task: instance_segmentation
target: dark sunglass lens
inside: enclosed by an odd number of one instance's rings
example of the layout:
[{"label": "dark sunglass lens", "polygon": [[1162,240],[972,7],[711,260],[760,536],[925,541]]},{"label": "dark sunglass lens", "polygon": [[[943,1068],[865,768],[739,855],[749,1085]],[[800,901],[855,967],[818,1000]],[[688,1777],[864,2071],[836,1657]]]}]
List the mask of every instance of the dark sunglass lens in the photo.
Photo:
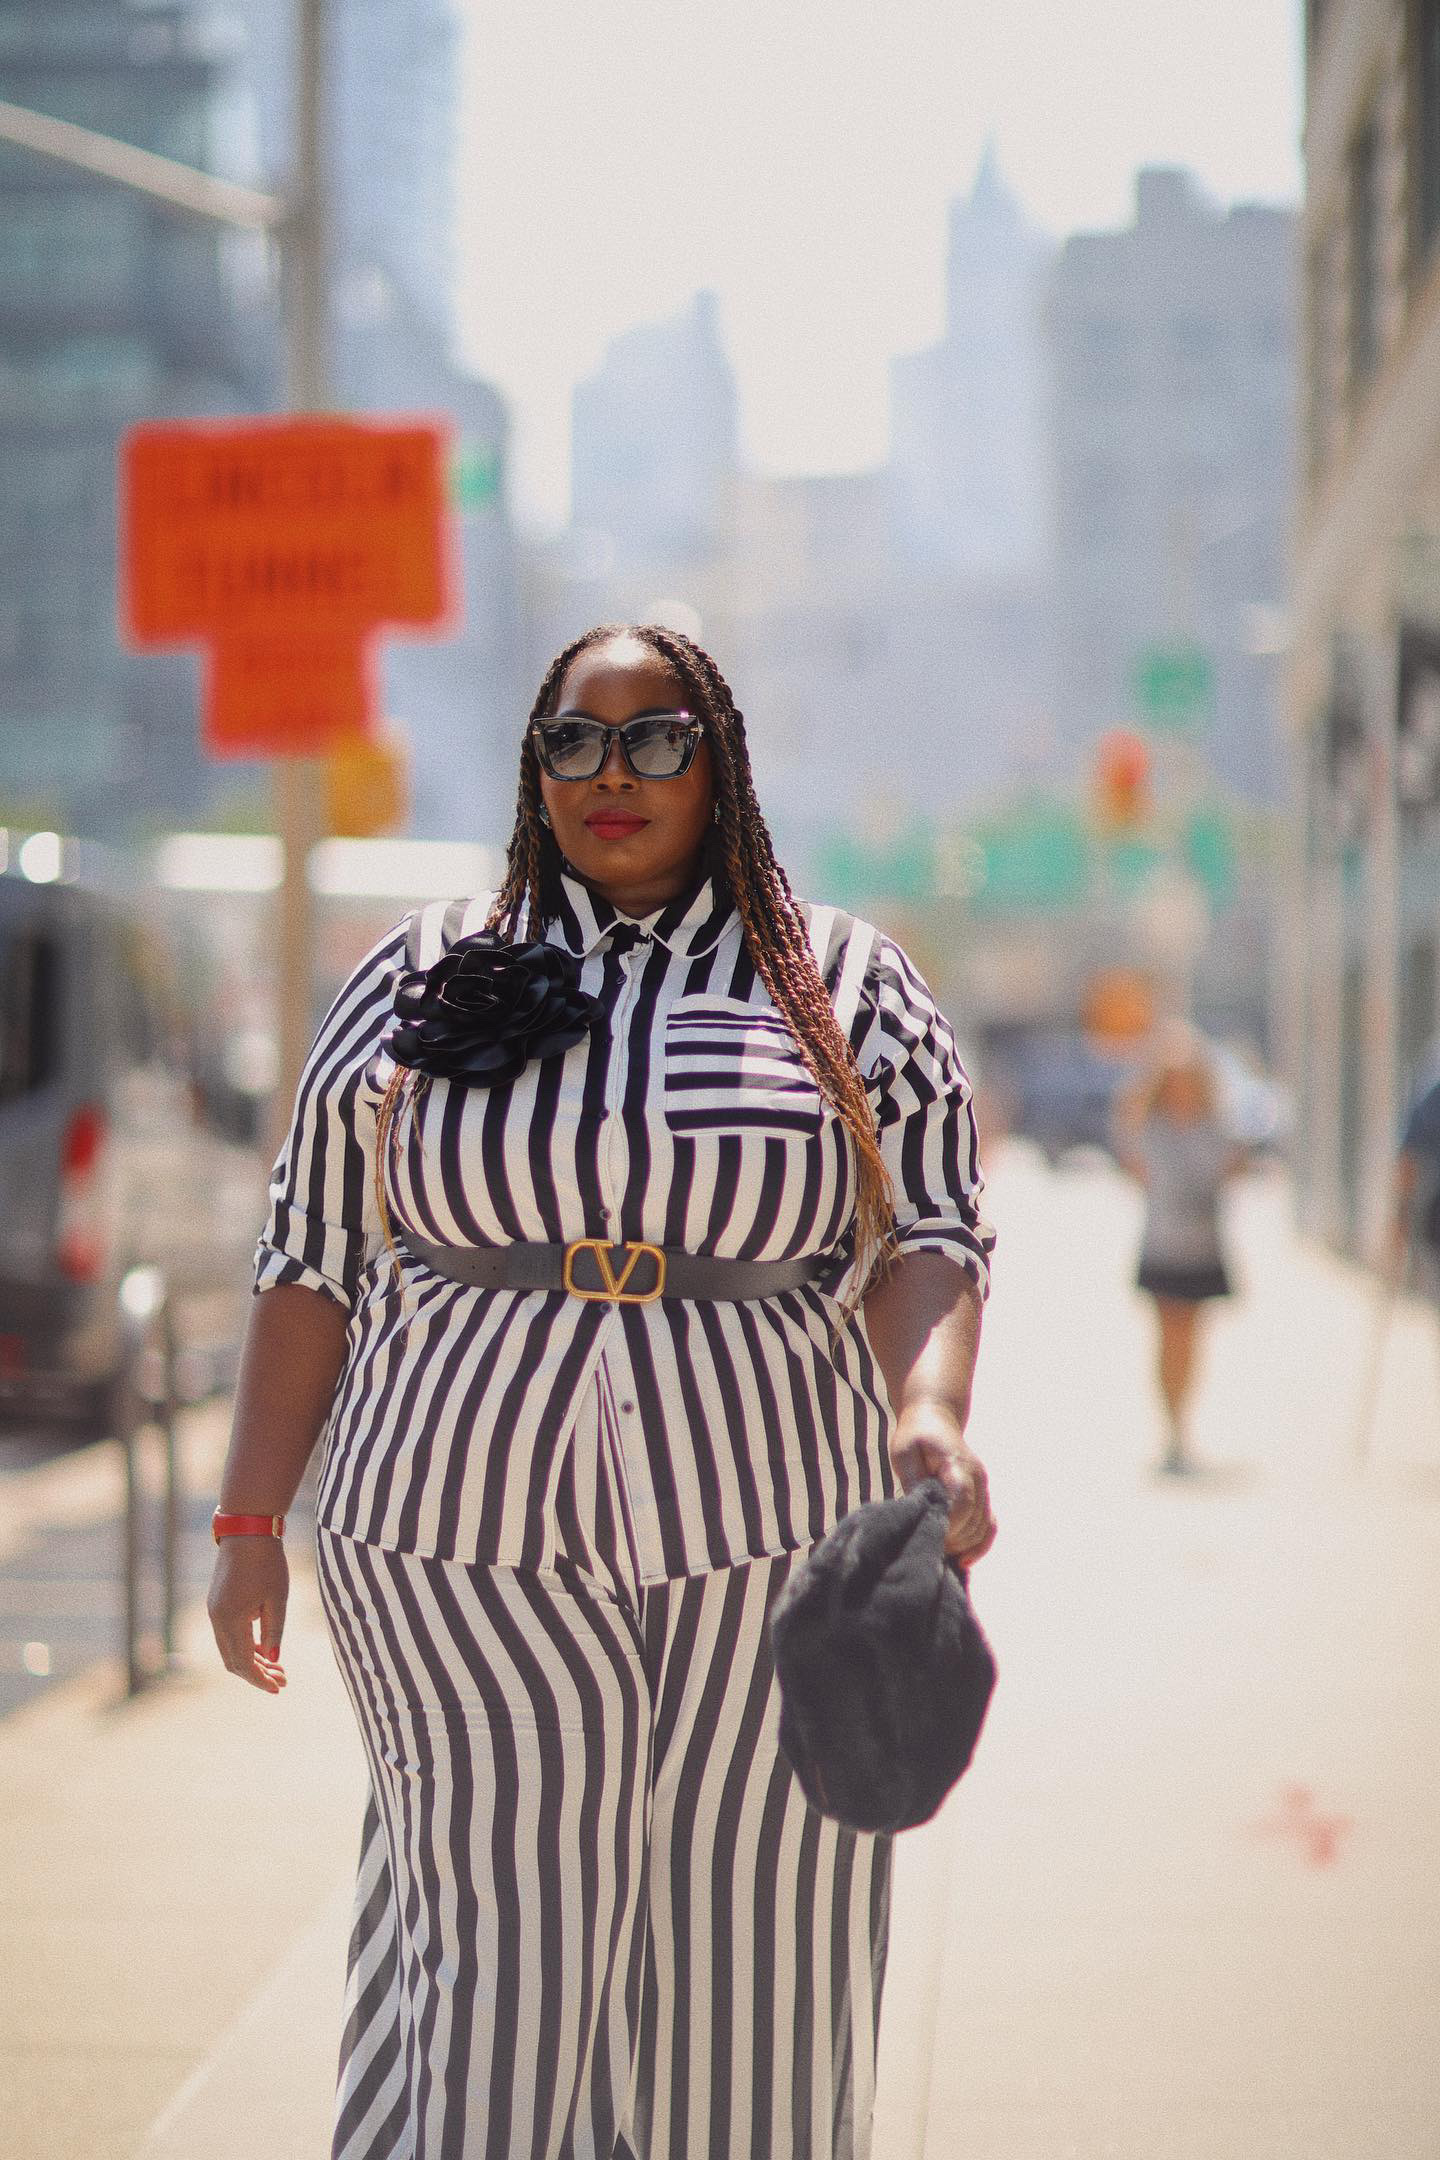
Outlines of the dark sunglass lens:
[{"label": "dark sunglass lens", "polygon": [[632,724],[626,731],[626,745],[633,768],[642,775],[649,777],[673,777],[684,767],[693,737],[692,723],[676,716],[658,715]]},{"label": "dark sunglass lens", "polygon": [[603,730],[594,722],[561,720],[543,725],[539,730],[545,765],[555,778],[591,778],[599,770],[603,749]]}]

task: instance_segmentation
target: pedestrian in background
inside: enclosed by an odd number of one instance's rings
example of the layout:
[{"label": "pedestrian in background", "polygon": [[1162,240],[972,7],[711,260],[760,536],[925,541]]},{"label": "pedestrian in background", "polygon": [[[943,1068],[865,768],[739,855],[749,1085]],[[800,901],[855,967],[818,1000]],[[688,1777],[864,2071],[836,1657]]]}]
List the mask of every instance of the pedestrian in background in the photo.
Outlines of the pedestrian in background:
[{"label": "pedestrian in background", "polygon": [[1231,1138],[1220,1115],[1216,1072],[1199,1037],[1187,1028],[1175,1027],[1164,1034],[1145,1076],[1118,1103],[1115,1122],[1116,1153],[1123,1167],[1141,1184],[1146,1199],[1136,1285],[1153,1299],[1157,1325],[1157,1375],[1166,1421],[1166,1442],[1157,1468],[1167,1475],[1182,1475],[1193,1469],[1188,1418],[1206,1304],[1231,1293],[1231,1281],[1223,1246],[1220,1216],[1224,1184],[1244,1165],[1245,1153]]},{"label": "pedestrian in background", "polygon": [[276,1174],[222,1495],[212,1619],[225,1663],[257,1687],[276,1691],[287,1576],[274,1527],[325,1427],[317,1510],[320,1589],[372,1773],[356,1907],[334,2153],[343,2160],[863,2160],[869,2152],[891,1845],[813,1812],[780,1751],[767,1613],[799,1561],[854,1506],[938,1474],[951,1499],[949,1550],[973,1561],[995,1536],[984,1471],[963,1438],[989,1255],[969,1086],[947,1025],[903,952],[863,923],[795,901],[755,801],[742,718],[715,663],[684,636],[649,626],[587,633],[551,664],[522,738],[518,816],[499,894],[425,909],[365,959],[321,1026]]}]

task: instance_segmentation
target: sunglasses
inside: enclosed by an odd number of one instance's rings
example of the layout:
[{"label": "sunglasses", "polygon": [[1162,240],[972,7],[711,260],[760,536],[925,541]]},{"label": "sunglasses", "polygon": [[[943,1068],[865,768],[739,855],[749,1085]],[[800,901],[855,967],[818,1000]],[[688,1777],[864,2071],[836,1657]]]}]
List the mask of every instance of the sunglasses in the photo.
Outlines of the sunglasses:
[{"label": "sunglasses", "polygon": [[533,721],[530,730],[541,766],[550,777],[559,781],[586,781],[598,776],[609,759],[611,740],[618,740],[625,765],[636,778],[663,779],[683,776],[692,762],[703,732],[703,724],[686,710],[641,715],[616,728],[580,715]]}]

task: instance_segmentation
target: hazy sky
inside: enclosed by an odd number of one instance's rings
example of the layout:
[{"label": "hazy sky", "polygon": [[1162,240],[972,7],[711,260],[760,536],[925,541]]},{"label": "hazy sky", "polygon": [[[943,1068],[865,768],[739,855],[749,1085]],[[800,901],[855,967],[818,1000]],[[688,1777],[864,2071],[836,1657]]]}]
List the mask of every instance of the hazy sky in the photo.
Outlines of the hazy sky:
[{"label": "hazy sky", "polygon": [[559,519],[567,503],[569,392],[620,329],[673,312],[701,285],[718,292],[726,342],[739,378],[745,455],[766,471],[833,470],[873,464],[885,455],[887,357],[932,341],[941,325],[945,205],[969,185],[987,133],[996,135],[1002,167],[1037,221],[1057,234],[1127,222],[1134,170],[1145,162],[1189,165],[1220,199],[1299,199],[1299,0],[951,0],[526,0],[505,7],[463,0],[468,25],[459,156],[461,324],[466,356],[502,387],[514,410],[516,495],[522,515]]}]

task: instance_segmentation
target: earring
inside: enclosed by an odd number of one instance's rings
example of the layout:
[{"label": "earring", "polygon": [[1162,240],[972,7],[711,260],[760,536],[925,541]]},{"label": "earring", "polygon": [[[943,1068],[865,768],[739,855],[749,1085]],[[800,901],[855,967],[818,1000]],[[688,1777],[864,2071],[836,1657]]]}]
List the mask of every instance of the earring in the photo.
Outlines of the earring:
[{"label": "earring", "polygon": [[538,817],[540,822],[545,828],[549,829],[551,824],[551,820],[547,809],[543,803],[538,807]]}]

